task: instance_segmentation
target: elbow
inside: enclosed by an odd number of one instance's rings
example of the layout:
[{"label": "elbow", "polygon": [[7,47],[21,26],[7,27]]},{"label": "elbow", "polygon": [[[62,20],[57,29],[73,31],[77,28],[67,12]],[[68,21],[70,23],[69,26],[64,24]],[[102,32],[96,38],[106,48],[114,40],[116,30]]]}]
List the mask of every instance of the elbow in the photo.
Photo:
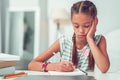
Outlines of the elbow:
[{"label": "elbow", "polygon": [[107,65],[103,68],[101,70],[102,73],[105,73],[109,70],[110,64]]},{"label": "elbow", "polygon": [[32,60],[28,65],[28,70],[39,71],[40,71],[41,66],[39,61],[38,63],[36,60]]},{"label": "elbow", "polygon": [[101,70],[101,73],[105,73],[109,70],[108,69],[105,69]]},{"label": "elbow", "polygon": [[28,70],[32,70],[33,68],[33,61],[31,61],[28,65]]}]

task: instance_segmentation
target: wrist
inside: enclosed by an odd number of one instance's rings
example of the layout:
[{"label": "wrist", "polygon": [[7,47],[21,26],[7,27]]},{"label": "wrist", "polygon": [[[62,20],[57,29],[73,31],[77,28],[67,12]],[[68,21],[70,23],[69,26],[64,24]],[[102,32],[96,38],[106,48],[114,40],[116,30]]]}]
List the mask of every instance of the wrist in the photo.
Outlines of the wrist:
[{"label": "wrist", "polygon": [[46,62],[42,63],[41,67],[42,67],[41,71],[44,72],[48,72],[47,66],[49,66],[47,65],[51,63],[49,62]]},{"label": "wrist", "polygon": [[46,70],[50,70],[55,71],[57,70],[57,63],[50,63],[52,64],[48,64],[46,67]]},{"label": "wrist", "polygon": [[87,37],[87,41],[88,43],[94,41],[93,37]]},{"label": "wrist", "polygon": [[94,39],[90,39],[92,38],[88,39],[88,43],[90,47],[91,46],[95,45],[95,43]]}]

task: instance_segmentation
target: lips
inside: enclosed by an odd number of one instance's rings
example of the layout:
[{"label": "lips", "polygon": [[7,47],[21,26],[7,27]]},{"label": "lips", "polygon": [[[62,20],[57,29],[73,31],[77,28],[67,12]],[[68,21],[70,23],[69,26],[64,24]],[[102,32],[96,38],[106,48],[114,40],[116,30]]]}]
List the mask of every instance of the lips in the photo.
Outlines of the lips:
[{"label": "lips", "polygon": [[86,37],[86,35],[77,35],[80,37]]}]

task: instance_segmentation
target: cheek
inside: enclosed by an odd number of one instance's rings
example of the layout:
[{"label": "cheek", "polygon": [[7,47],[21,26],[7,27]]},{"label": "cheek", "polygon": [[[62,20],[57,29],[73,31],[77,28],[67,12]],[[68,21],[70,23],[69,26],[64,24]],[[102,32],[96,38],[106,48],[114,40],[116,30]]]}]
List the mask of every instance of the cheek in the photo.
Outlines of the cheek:
[{"label": "cheek", "polygon": [[76,34],[77,31],[74,27],[73,29]]},{"label": "cheek", "polygon": [[73,29],[74,31],[78,31],[77,30],[74,26]]},{"label": "cheek", "polygon": [[75,28],[73,28],[75,34],[79,33],[77,32],[79,31]]}]

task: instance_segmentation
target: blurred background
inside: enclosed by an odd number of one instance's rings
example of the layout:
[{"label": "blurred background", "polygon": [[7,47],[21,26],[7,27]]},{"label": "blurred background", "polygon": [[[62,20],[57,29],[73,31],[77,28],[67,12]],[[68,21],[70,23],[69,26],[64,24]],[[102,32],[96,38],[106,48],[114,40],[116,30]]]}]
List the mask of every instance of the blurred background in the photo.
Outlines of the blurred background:
[{"label": "blurred background", "polygon": [[[70,35],[70,37],[73,33],[72,26],[70,19],[70,14],[71,6],[76,2],[81,0],[0,0],[0,51],[1,53],[17,55],[21,57],[21,59],[16,68],[19,69],[27,69],[27,66],[30,61],[48,48],[61,34]],[[90,0],[94,2],[97,8],[98,12],[98,17],[99,21],[96,34],[102,34],[106,36],[108,42],[108,53],[111,55],[110,59],[112,59],[112,56],[117,55],[115,56],[120,56],[120,52],[119,48],[120,42],[117,40],[120,40],[120,33],[118,30],[117,32],[118,36],[114,37],[115,36],[114,34],[112,38],[111,36],[111,32],[113,32],[119,29],[120,29],[120,8],[119,10],[120,4],[119,6],[120,1],[118,0]],[[116,62],[119,58],[114,57],[114,62],[112,63],[118,63]],[[111,45],[113,44],[109,44],[110,43],[116,44],[112,46]],[[120,66],[120,63],[115,66]],[[108,37],[107,36],[110,36],[110,38]]]}]

